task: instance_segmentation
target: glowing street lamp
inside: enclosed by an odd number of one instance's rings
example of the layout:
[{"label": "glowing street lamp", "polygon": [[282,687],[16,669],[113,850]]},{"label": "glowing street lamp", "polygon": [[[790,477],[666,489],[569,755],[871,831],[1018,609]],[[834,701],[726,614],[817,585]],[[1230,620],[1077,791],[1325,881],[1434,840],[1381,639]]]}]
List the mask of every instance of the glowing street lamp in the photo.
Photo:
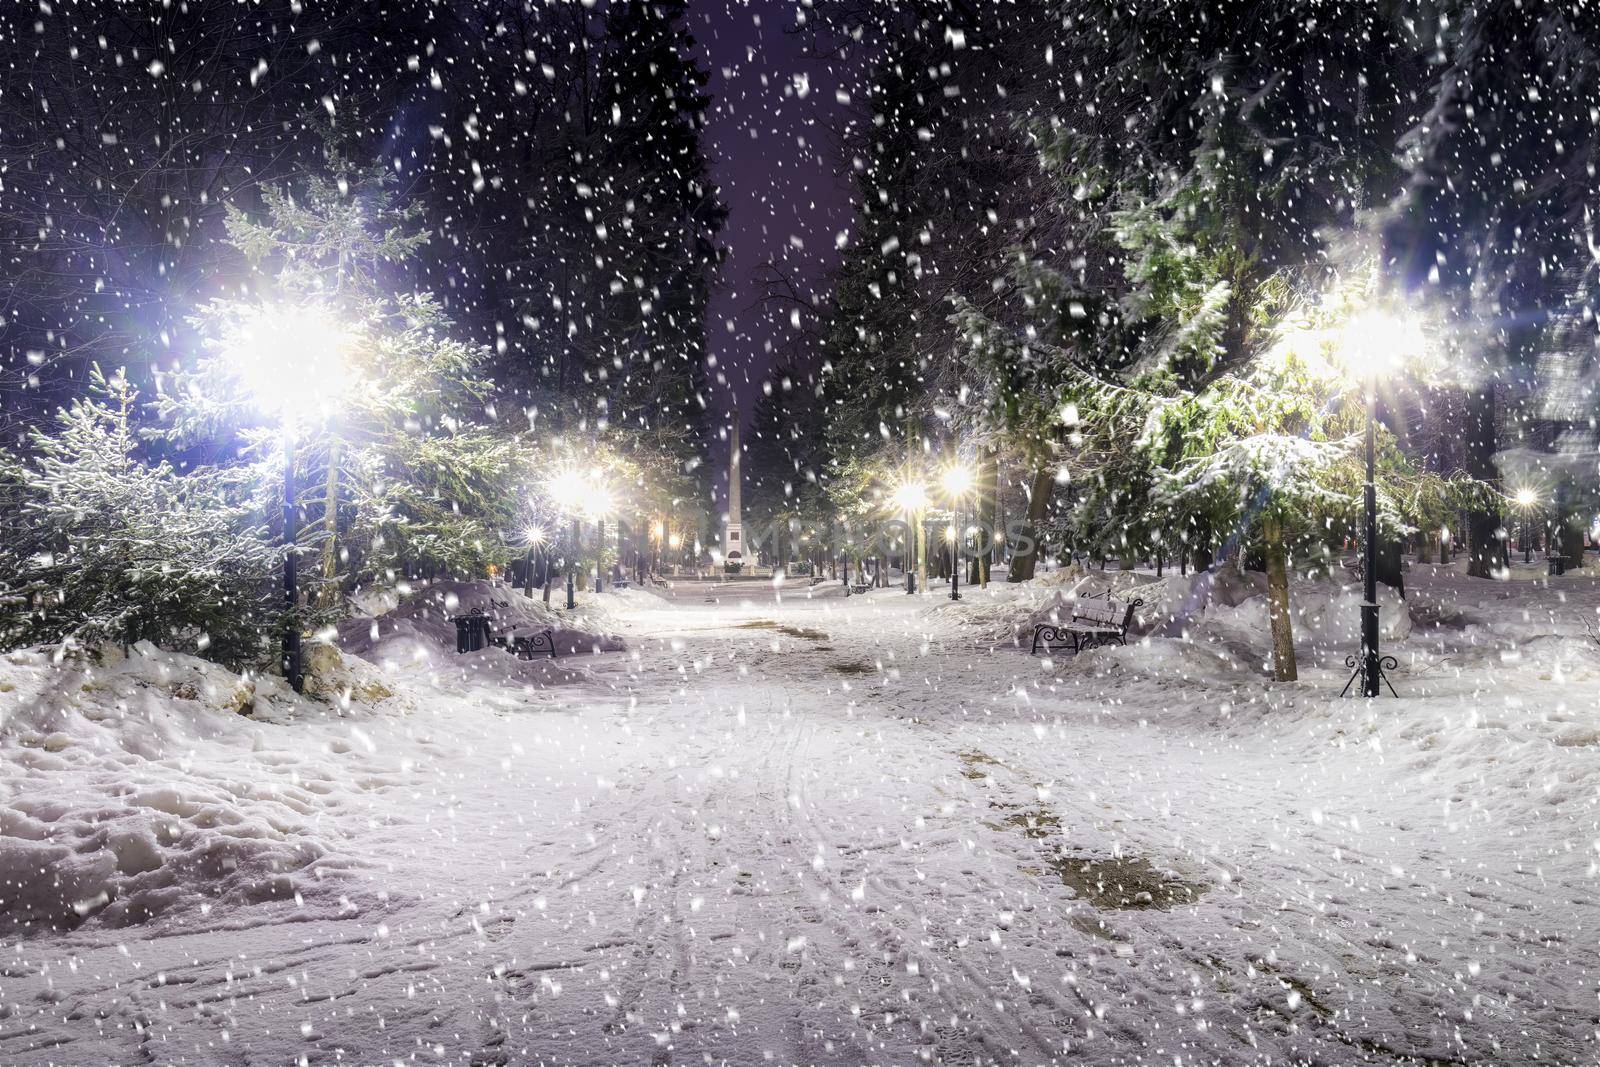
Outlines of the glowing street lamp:
[{"label": "glowing street lamp", "polygon": [[552,476],[547,486],[551,498],[561,512],[571,517],[571,548],[566,561],[566,607],[570,610],[575,608],[575,557],[581,541],[581,520],[585,517],[598,519],[608,513],[612,505],[611,491],[601,483],[587,479],[577,468],[567,467]]},{"label": "glowing street lamp", "polygon": [[542,554],[543,547],[547,540],[547,536],[543,526],[536,524],[531,524],[523,530],[523,540],[527,548],[525,563],[525,579],[524,583],[525,595],[531,598],[533,594],[536,553]]},{"label": "glowing street lamp", "polygon": [[1531,534],[1531,515],[1540,503],[1538,494],[1532,487],[1522,487],[1517,490],[1514,499],[1518,509],[1522,512],[1523,524],[1522,536],[1525,553],[1524,564],[1530,564],[1532,547]]},{"label": "glowing street lamp", "polygon": [[962,503],[974,484],[974,477],[971,469],[958,461],[947,467],[943,474],[942,482],[945,492],[951,503],[953,518],[948,537],[951,543],[951,574],[949,598],[953,601],[960,600],[959,577],[963,539],[957,535],[960,528]]},{"label": "glowing street lamp", "polygon": [[300,425],[335,414],[354,377],[346,359],[349,337],[327,309],[316,305],[277,305],[258,308],[231,339],[225,352],[242,390],[262,413],[278,421],[283,437],[284,471],[282,503],[283,541],[285,548],[283,587],[287,613],[282,642],[281,666],[285,677],[295,692],[303,691],[303,668],[298,613],[297,555],[298,519],[295,491],[295,438]]},{"label": "glowing street lamp", "polygon": [[1366,414],[1365,450],[1366,474],[1364,489],[1365,519],[1364,542],[1364,598],[1361,608],[1361,653],[1359,661],[1346,661],[1355,668],[1351,681],[1358,675],[1362,678],[1362,697],[1374,698],[1380,695],[1380,686],[1386,681],[1379,649],[1379,613],[1376,588],[1376,555],[1377,521],[1375,478],[1375,409],[1378,378],[1392,369],[1397,357],[1416,351],[1421,345],[1420,327],[1412,320],[1400,318],[1376,308],[1361,314],[1348,324],[1340,343],[1343,360],[1364,382]]},{"label": "glowing street lamp", "polygon": [[605,517],[611,514],[614,508],[614,498],[609,488],[603,484],[597,483],[591,486],[587,504],[587,512],[596,525],[597,535],[597,555],[595,573],[595,589],[597,593],[603,591],[603,577],[605,538]]},{"label": "glowing street lamp", "polygon": [[906,591],[908,595],[916,593],[916,580],[914,568],[917,562],[917,518],[927,502],[927,490],[921,483],[914,481],[901,482],[893,494],[894,503],[907,515],[908,535],[909,542],[906,569]]}]

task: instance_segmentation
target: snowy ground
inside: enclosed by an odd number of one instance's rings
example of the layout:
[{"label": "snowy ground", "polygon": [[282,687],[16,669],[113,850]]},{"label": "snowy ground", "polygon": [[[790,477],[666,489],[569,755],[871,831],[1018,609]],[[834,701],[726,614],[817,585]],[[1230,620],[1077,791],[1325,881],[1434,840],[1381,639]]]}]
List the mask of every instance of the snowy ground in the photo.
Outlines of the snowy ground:
[{"label": "snowy ground", "polygon": [[[19,859],[39,848],[41,870],[99,875],[115,891],[69,933],[17,927],[0,947],[0,1064],[788,1064],[1591,1063],[1600,1061],[1600,650],[1582,632],[1600,604],[1600,582],[1585,576],[1488,584],[1422,568],[1411,573],[1410,636],[1393,644],[1401,700],[1339,700],[1345,648],[1307,649],[1298,685],[1269,683],[1251,601],[1165,624],[1146,643],[1050,662],[995,642],[995,633],[1048,602],[1046,588],[970,590],[961,605],[885,590],[850,599],[748,582],[613,598],[608,613],[630,648],[478,677],[389,664],[382,693],[325,715],[190,713],[144,750],[128,739],[190,699],[173,683],[150,689],[150,663],[106,669],[91,691],[39,658],[15,657],[0,675],[6,880],[28,881]],[[206,868],[223,833],[234,867]],[[92,711],[52,725],[46,704]]]}]

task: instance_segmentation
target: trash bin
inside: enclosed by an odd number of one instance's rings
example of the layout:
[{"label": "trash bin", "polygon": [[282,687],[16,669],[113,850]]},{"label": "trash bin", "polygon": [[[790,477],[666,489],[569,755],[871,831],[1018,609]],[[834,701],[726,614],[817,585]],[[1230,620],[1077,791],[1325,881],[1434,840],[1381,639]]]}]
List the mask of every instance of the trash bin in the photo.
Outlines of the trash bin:
[{"label": "trash bin", "polygon": [[1548,559],[1548,575],[1559,576],[1564,574],[1566,562],[1565,556],[1557,555],[1551,555]]},{"label": "trash bin", "polygon": [[481,611],[475,610],[466,614],[454,616],[452,620],[457,628],[457,648],[458,654],[481,650],[488,646],[490,637],[490,618]]}]

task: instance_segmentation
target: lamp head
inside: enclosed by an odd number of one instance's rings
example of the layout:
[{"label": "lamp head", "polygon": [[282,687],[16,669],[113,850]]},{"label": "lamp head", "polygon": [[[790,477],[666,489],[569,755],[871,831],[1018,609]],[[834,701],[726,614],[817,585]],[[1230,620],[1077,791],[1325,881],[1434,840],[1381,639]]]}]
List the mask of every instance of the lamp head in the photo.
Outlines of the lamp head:
[{"label": "lamp head", "polygon": [[1359,313],[1345,325],[1339,344],[1342,359],[1354,374],[1365,380],[1374,380],[1394,370],[1406,358],[1414,355],[1424,347],[1421,327],[1415,318],[1375,307]]},{"label": "lamp head", "polygon": [[551,498],[563,513],[570,514],[581,510],[585,494],[583,477],[576,469],[568,467],[561,470],[551,477],[547,486]]},{"label": "lamp head", "polygon": [[305,418],[332,414],[352,384],[353,374],[346,358],[350,337],[327,309],[318,305],[268,305],[257,309],[240,327],[226,353],[246,392],[262,412],[290,426]]},{"label": "lamp head", "polygon": [[1538,494],[1530,487],[1524,487],[1517,490],[1515,496],[1516,503],[1521,507],[1525,509],[1532,508],[1538,501]]},{"label": "lamp head", "polygon": [[948,467],[945,471],[942,478],[943,486],[948,495],[958,498],[963,496],[971,489],[974,482],[973,473],[970,468],[962,464],[956,463]]},{"label": "lamp head", "polygon": [[902,510],[911,511],[921,510],[925,506],[927,499],[926,489],[920,482],[908,481],[900,484],[893,495],[896,503]]}]

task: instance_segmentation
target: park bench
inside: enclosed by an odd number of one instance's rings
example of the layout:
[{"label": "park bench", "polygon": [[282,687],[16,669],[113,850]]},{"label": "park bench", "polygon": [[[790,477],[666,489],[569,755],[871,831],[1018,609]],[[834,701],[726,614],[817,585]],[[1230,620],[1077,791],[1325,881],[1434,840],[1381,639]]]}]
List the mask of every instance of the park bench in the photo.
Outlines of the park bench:
[{"label": "park bench", "polygon": [[547,652],[551,658],[557,658],[557,650],[553,636],[553,631],[547,629],[532,634],[514,635],[509,640],[509,648],[520,659],[531,660],[541,652]]},{"label": "park bench", "polygon": [[864,594],[869,590],[870,586],[864,582],[852,583],[851,589],[856,594]]},{"label": "park bench", "polygon": [[1070,646],[1075,653],[1090,648],[1113,644],[1126,644],[1126,637],[1137,610],[1144,603],[1140,598],[1122,602],[1107,595],[1102,597],[1092,595],[1076,598],[1071,602],[1070,617],[1065,621],[1035,625],[1031,653],[1037,653],[1042,645],[1048,651],[1060,651]]}]

